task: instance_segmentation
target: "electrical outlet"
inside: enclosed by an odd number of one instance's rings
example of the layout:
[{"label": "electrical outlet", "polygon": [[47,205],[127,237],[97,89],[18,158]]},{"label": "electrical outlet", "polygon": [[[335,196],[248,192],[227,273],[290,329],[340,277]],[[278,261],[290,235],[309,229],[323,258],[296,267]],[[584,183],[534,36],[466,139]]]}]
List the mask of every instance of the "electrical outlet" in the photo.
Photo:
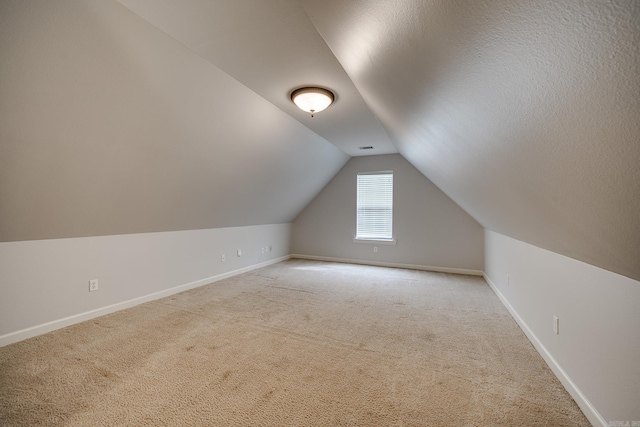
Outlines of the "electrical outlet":
[{"label": "electrical outlet", "polygon": [[268,251],[271,252],[272,252],[272,247],[270,244],[268,247]]},{"label": "electrical outlet", "polygon": [[373,248],[373,252],[376,253],[378,252],[378,250],[377,246],[374,246]]},{"label": "electrical outlet", "polygon": [[96,291],[100,288],[99,287],[98,279],[93,279],[89,281],[89,291],[91,292]]},{"label": "electrical outlet", "polygon": [[225,262],[226,258],[225,254],[222,254],[221,257],[221,262]]},{"label": "electrical outlet", "polygon": [[559,319],[558,317],[554,315],[553,318],[553,329],[556,335],[559,335]]},{"label": "electrical outlet", "polygon": [[242,251],[243,250],[239,249],[237,251],[237,256],[240,257],[242,256]]},{"label": "electrical outlet", "polygon": [[261,254],[264,254],[265,252],[265,248],[263,247],[261,247]]}]

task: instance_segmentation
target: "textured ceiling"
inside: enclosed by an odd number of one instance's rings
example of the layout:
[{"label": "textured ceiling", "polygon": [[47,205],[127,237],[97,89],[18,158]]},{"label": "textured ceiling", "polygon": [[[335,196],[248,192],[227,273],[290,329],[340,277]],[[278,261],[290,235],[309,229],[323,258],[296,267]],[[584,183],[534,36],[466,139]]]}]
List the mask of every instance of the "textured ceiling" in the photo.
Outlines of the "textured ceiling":
[{"label": "textured ceiling", "polygon": [[406,0],[400,2],[341,0],[302,0],[305,10],[397,147],[399,152],[486,228],[639,280],[640,276],[640,1],[619,1],[440,1]]}]

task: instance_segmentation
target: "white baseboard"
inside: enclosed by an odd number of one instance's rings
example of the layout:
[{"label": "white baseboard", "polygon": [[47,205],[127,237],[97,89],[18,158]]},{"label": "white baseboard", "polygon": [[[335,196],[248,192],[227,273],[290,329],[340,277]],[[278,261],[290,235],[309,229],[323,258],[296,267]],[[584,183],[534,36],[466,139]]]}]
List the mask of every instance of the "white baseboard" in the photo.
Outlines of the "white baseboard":
[{"label": "white baseboard", "polygon": [[466,275],[483,276],[483,271],[475,270],[452,268],[427,266],[408,264],[362,260],[329,257],[297,254],[292,254],[291,258],[323,261],[344,263],[366,265],[399,268],[437,272],[457,274]]},{"label": "white baseboard", "polygon": [[588,400],[577,386],[540,341],[529,327],[519,315],[506,298],[485,273],[483,277],[523,331],[527,337],[565,388],[576,402],[582,411],[593,426],[610,427],[609,423],[605,420]]},{"label": "white baseboard", "polygon": [[49,322],[0,336],[0,347],[4,346],[75,324],[101,316],[138,305],[147,302],[159,299],[228,278],[234,276],[283,261],[287,260],[291,257],[289,255],[249,266],[181,285],[161,291],[114,304],[89,311]]}]

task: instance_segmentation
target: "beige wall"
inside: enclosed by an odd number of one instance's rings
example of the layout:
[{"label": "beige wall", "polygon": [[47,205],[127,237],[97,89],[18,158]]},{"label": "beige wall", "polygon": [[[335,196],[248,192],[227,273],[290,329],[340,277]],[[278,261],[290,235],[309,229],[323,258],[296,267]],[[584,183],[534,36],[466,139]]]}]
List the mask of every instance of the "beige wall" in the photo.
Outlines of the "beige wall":
[{"label": "beige wall", "polygon": [[[352,158],[294,222],[291,247],[292,253],[296,254],[358,260],[481,271],[483,267],[483,230],[481,226],[411,165],[401,155],[387,155]],[[394,170],[394,236],[397,240],[397,245],[378,245],[353,242],[356,224],[356,178],[358,172]],[[378,247],[378,253],[373,252],[374,245]]]}]

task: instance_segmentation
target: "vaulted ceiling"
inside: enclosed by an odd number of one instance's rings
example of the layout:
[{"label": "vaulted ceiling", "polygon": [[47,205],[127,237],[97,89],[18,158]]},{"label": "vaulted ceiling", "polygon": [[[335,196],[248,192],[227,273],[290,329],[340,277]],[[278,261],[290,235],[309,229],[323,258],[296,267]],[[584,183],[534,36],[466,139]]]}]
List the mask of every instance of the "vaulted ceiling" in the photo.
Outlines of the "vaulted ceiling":
[{"label": "vaulted ceiling", "polygon": [[[640,275],[640,27],[640,3],[634,0],[591,2],[532,0],[404,0],[400,1],[322,0],[166,1],[145,0],[119,0],[124,4],[349,154],[358,155],[357,146],[374,145],[374,154],[393,152],[393,147],[487,229],[638,279]],[[340,99],[335,106],[313,119],[302,114],[287,99],[289,89],[304,84],[322,84],[336,90]]]},{"label": "vaulted ceiling", "polygon": [[[62,0],[35,2],[4,2],[0,7],[1,113],[4,164],[0,172],[2,197],[0,235],[5,240],[210,227],[291,221],[350,156],[398,152],[487,229],[640,280],[640,1],[620,0],[578,2],[568,0],[124,0],[70,5]],[[306,84],[326,86],[338,94],[335,105],[311,119],[288,100],[291,90]],[[115,209],[116,203],[135,205],[135,213]],[[35,210],[48,209],[47,224],[42,224]],[[37,181],[49,179],[56,185],[40,188]],[[78,158],[70,170],[66,155]],[[375,147],[370,153],[357,149],[363,145]],[[35,126],[23,117],[39,119]]]}]

